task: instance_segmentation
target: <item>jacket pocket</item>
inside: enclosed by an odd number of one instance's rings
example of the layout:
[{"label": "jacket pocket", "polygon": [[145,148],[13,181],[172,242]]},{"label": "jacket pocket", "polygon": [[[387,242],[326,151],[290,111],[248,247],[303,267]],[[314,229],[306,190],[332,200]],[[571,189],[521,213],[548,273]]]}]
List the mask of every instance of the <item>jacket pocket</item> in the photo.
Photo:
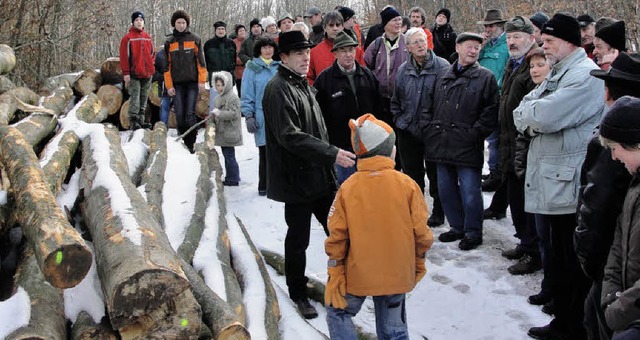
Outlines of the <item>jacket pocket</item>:
[{"label": "jacket pocket", "polygon": [[223,126],[223,130],[222,135],[224,143],[233,144],[237,143],[240,141],[241,137],[241,129],[240,129],[232,122],[226,122]]},{"label": "jacket pocket", "polygon": [[548,208],[562,208],[570,206],[576,203],[576,197],[578,180],[575,180],[577,167],[568,165],[554,164],[542,161],[540,165],[540,173],[543,178],[542,185],[543,196]]}]

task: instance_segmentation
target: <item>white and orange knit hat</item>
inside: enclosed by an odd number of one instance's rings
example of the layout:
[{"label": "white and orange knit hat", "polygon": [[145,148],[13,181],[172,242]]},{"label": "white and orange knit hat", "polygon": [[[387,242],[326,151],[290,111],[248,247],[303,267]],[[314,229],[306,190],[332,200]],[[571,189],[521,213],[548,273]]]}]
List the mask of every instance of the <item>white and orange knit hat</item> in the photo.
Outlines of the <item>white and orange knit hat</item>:
[{"label": "white and orange knit hat", "polygon": [[395,134],[392,128],[383,121],[376,119],[374,115],[370,114],[364,114],[356,120],[350,120],[349,124],[351,131],[351,141],[354,152],[358,157],[363,158],[379,155],[390,157],[395,143]]}]

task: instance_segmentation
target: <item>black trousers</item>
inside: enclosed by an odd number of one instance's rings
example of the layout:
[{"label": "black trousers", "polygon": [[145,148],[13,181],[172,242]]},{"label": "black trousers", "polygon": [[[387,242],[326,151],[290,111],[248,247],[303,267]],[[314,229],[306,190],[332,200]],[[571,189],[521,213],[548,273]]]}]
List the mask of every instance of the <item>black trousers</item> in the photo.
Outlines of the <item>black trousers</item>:
[{"label": "black trousers", "polygon": [[285,240],[285,266],[286,280],[291,300],[296,300],[307,297],[306,286],[308,279],[305,275],[306,261],[306,250],[309,244],[310,237],[311,215],[315,216],[317,220],[321,223],[327,236],[329,235],[327,225],[327,221],[328,213],[334,199],[334,195],[328,195],[308,203],[285,203],[284,212],[285,218],[288,228]]},{"label": "black trousers", "polygon": [[266,190],[267,185],[266,178],[266,168],[267,164],[266,153],[266,146],[259,146],[259,165],[258,163],[259,170],[258,168],[259,173],[258,190],[261,191]]},{"label": "black trousers", "polygon": [[506,183],[508,203],[516,233],[516,237],[521,241],[518,247],[525,253],[531,256],[540,258],[539,241],[536,227],[534,214],[525,212],[524,207],[525,200],[524,185],[524,180],[517,177],[514,171],[510,171],[504,174],[504,183]]},{"label": "black trousers", "polygon": [[601,307],[601,301],[602,281],[601,280],[593,282],[586,299],[584,306],[584,323],[587,333],[587,339],[592,340],[609,340],[612,336],[612,330],[607,326],[603,310]]}]

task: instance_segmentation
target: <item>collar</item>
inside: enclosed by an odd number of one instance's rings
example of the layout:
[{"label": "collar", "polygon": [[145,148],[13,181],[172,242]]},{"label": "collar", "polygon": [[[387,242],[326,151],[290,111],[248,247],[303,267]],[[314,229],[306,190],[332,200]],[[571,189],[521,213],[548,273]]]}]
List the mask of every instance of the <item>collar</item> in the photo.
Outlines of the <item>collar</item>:
[{"label": "collar", "polygon": [[356,66],[357,62],[355,62],[352,68],[348,70],[343,67],[336,61],[336,63],[341,71],[345,73],[350,73],[355,72],[357,68]]},{"label": "collar", "polygon": [[491,46],[492,46],[496,45],[503,36],[505,36],[506,33],[504,31],[501,35],[494,39],[490,41]]},{"label": "collar", "polygon": [[393,170],[395,166],[395,161],[389,157],[383,156],[371,156],[373,157],[362,158],[358,158],[357,165],[357,171],[374,171],[389,170]]},{"label": "collar", "polygon": [[304,81],[306,84],[306,75],[300,75],[288,67],[284,64],[281,63],[279,66],[279,73],[284,77],[289,80],[296,82],[300,82]]}]

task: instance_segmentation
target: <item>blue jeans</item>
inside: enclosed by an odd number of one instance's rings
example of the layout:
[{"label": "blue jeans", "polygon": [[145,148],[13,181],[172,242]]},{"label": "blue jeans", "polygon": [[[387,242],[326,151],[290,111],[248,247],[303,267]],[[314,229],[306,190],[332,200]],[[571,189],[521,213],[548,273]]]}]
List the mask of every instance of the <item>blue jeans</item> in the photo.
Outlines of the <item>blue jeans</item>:
[{"label": "blue jeans", "polygon": [[488,165],[491,172],[500,171],[500,164],[499,141],[499,130],[494,130],[486,139],[488,143],[488,152],[489,150]]},{"label": "blue jeans", "polygon": [[612,340],[635,340],[640,339],[640,327],[636,326],[634,326],[630,328],[613,336]]},{"label": "blue jeans", "polygon": [[[195,109],[199,91],[198,84],[199,83],[194,82],[188,83],[175,84],[174,86],[176,93],[174,100],[174,109],[176,118],[178,133],[181,134],[185,133],[189,128],[196,124],[196,120]],[[186,145],[192,153],[198,131],[194,130],[183,139],[185,145]]]},{"label": "blue jeans", "polygon": [[235,155],[235,147],[221,147],[222,152],[225,160],[225,181],[230,182],[236,182],[236,183],[240,181],[239,168]]},{"label": "blue jeans", "polygon": [[483,212],[484,208],[481,187],[481,169],[461,166],[442,164],[437,164],[438,189],[441,202],[444,212],[452,230],[458,233],[462,233],[469,238],[482,238],[483,222]]},{"label": "blue jeans", "polygon": [[[393,295],[373,296],[375,309],[376,325],[376,332],[379,339],[409,339],[406,319],[405,300],[405,294],[397,294]],[[355,296],[350,294],[346,294],[347,307],[344,309],[337,309],[327,305],[327,320],[331,340],[358,340],[356,329],[353,323],[352,318],[359,312],[366,297]]]},{"label": "blue jeans", "polygon": [[161,103],[159,115],[160,115],[160,119],[168,128],[168,124],[170,112],[171,97],[161,97]]}]

